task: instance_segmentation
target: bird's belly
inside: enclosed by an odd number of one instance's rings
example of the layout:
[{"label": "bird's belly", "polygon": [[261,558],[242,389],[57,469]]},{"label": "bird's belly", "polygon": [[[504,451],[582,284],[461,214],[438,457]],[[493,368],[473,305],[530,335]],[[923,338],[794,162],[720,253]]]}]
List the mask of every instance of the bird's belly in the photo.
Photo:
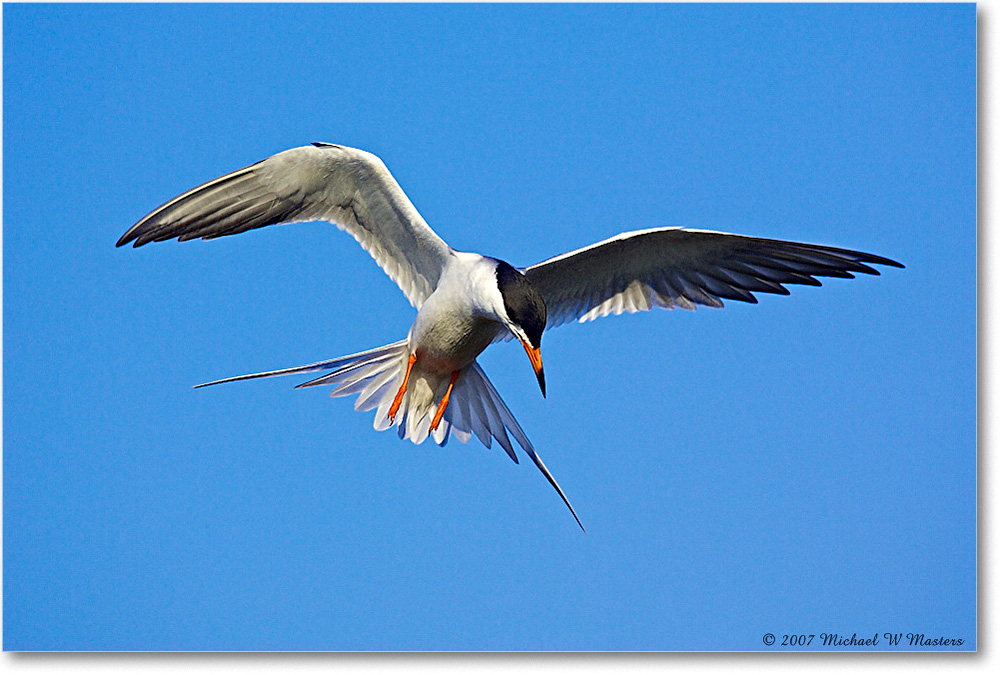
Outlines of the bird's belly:
[{"label": "bird's belly", "polygon": [[493,340],[502,328],[497,322],[476,317],[465,317],[451,317],[447,320],[417,323],[411,340],[418,362],[425,371],[446,375],[461,369],[473,361]]}]

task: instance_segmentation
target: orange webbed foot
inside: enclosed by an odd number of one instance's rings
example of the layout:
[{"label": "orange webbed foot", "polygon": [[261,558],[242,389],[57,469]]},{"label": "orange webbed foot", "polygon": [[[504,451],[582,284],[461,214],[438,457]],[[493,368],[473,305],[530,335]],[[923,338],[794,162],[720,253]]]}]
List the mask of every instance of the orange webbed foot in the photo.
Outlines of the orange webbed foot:
[{"label": "orange webbed foot", "polygon": [[433,418],[429,430],[434,431],[438,428],[448,404],[450,396],[456,380],[461,371],[453,371],[448,387],[438,406],[437,410]]},{"label": "orange webbed foot", "polygon": [[411,354],[409,358],[405,374],[401,385],[395,396],[392,404],[388,412],[388,420],[393,421],[398,411],[407,388],[410,375],[416,360],[416,354]]}]

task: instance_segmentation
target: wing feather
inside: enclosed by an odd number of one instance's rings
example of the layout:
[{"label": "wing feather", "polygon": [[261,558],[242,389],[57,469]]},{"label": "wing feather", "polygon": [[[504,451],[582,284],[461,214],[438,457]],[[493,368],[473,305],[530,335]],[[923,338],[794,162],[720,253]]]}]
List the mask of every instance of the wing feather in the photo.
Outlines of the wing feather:
[{"label": "wing feather", "polygon": [[141,246],[152,241],[203,239],[213,239],[275,224],[321,220],[329,221],[351,234],[399,286],[412,304],[419,308],[437,285],[442,270],[453,250],[427,225],[378,156],[359,150],[325,143],[291,149],[201,185],[167,202],[139,221],[123,235],[116,245]]},{"label": "wing feather", "polygon": [[724,299],[756,303],[755,292],[790,294],[783,284],[822,285],[815,277],[854,278],[855,273],[879,275],[871,264],[904,267],[899,262],[871,254],[832,247],[681,228],[662,228],[621,234],[604,241],[548,260],[525,269],[524,273],[541,293],[546,303],[549,328],[574,320],[586,321],[606,315],[649,310],[653,307],[694,309],[698,305],[722,308]]}]

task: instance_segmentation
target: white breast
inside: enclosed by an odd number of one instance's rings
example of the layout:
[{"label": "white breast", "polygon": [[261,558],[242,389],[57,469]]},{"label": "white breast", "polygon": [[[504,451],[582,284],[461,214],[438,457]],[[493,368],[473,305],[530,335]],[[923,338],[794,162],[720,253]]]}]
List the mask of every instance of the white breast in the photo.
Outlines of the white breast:
[{"label": "white breast", "polygon": [[418,364],[423,360],[424,369],[450,375],[452,371],[461,369],[473,361],[494,339],[504,327],[500,318],[503,302],[496,284],[495,261],[477,254],[457,253],[452,263],[445,268],[438,286],[421,307],[408,336],[410,346],[418,355]]}]

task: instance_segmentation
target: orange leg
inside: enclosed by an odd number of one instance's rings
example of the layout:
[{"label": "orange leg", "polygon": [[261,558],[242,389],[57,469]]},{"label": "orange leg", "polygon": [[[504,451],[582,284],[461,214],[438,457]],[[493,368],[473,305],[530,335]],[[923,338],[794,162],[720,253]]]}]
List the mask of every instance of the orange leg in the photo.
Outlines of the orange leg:
[{"label": "orange leg", "polygon": [[440,402],[436,412],[433,418],[430,426],[430,430],[433,431],[437,429],[449,402],[450,395],[460,371],[453,371],[448,388],[445,393]]},{"label": "orange leg", "polygon": [[416,360],[416,353],[410,355],[402,384],[395,396],[392,404],[388,412],[388,420],[393,421],[401,404],[403,396],[407,390],[408,382],[411,372]]}]

